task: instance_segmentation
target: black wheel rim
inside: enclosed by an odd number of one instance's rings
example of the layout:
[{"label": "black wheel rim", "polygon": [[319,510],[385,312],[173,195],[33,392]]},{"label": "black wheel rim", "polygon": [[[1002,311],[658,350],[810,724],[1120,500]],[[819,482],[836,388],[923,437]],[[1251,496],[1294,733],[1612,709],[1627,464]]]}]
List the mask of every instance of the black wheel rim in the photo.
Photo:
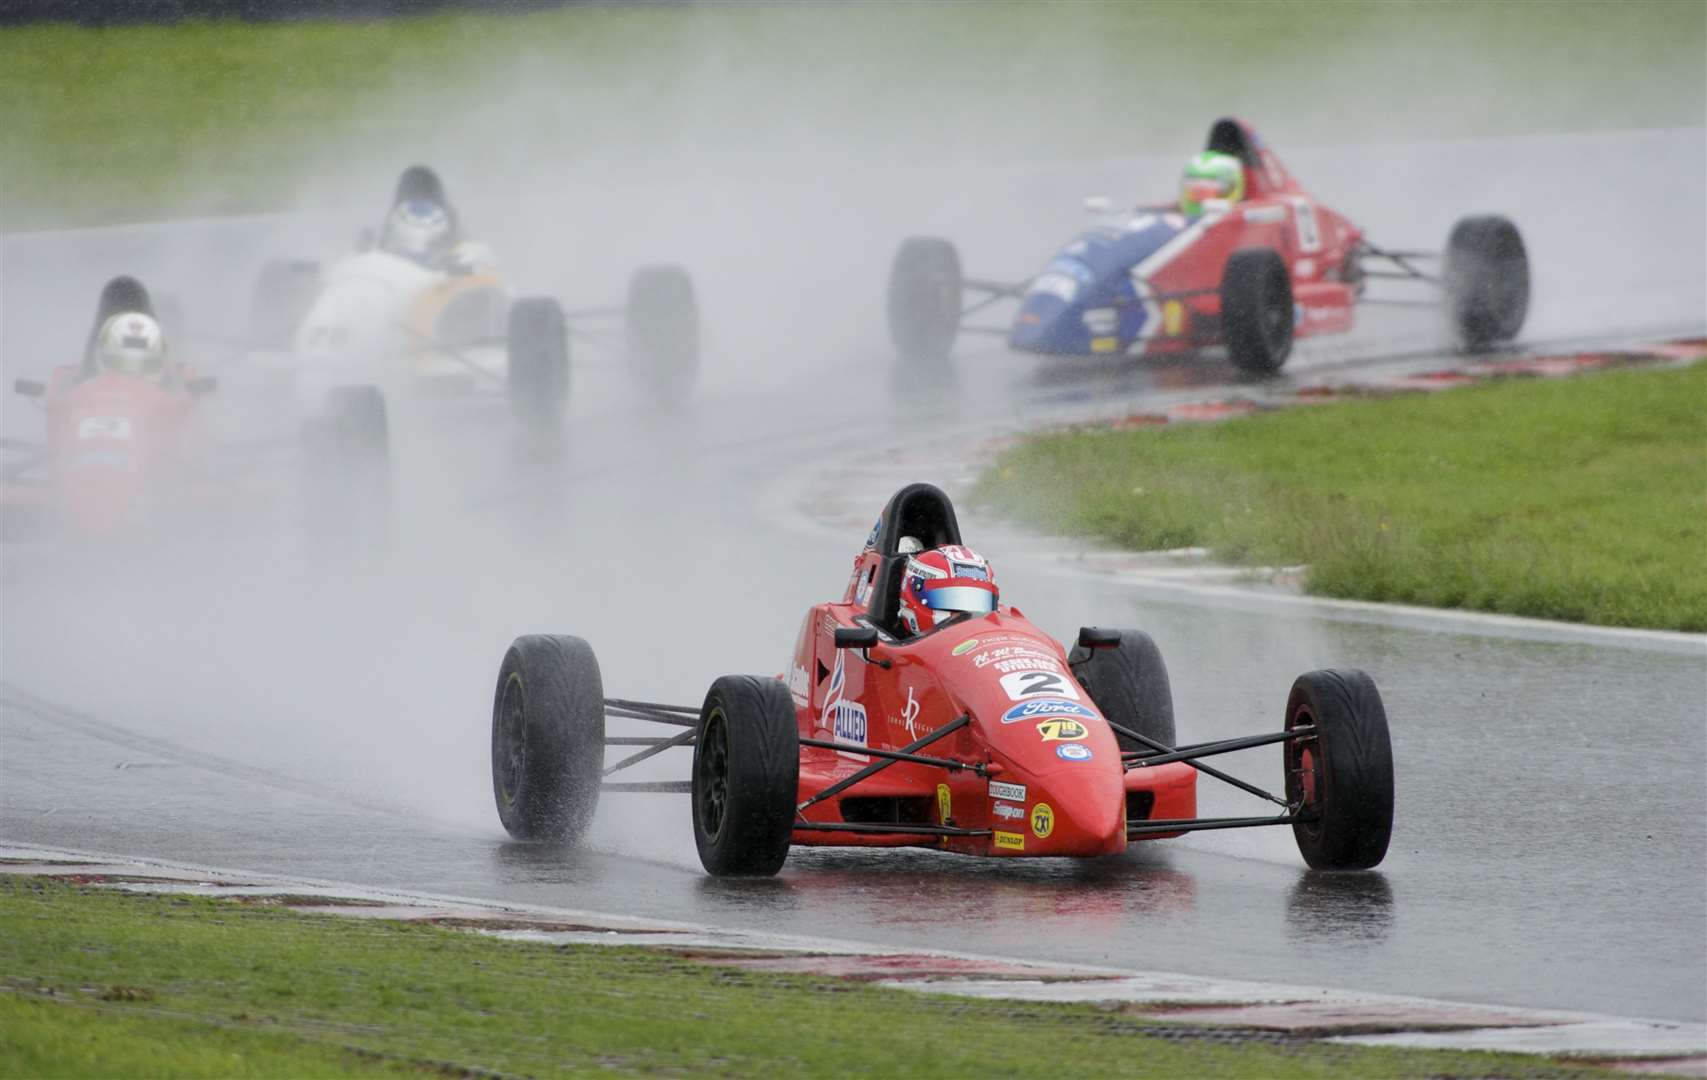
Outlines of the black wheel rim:
[{"label": "black wheel rim", "polygon": [[506,681],[498,719],[498,743],[494,754],[500,797],[506,806],[512,806],[520,789],[526,765],[525,695],[520,673],[512,673]]},{"label": "black wheel rim", "polygon": [[709,713],[699,737],[699,752],[696,763],[695,789],[701,830],[709,840],[716,841],[720,836],[726,813],[728,794],[728,746],[726,718],[722,710],[718,707]]},{"label": "black wheel rim", "polygon": [[[1286,761],[1287,798],[1293,813],[1309,818],[1297,823],[1296,827],[1313,839],[1319,838],[1321,831],[1321,816],[1325,806],[1327,791],[1320,734],[1287,742]],[[1291,716],[1288,729],[1316,725],[1316,719],[1307,705],[1300,705]]]}]

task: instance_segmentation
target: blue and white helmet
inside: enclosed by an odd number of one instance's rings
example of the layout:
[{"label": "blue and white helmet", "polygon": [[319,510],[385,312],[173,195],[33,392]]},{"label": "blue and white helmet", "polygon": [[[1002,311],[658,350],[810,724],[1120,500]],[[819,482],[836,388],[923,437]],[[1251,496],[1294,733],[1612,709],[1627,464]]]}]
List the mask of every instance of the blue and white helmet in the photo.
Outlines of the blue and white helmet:
[{"label": "blue and white helmet", "polygon": [[409,199],[396,204],[387,221],[382,246],[388,251],[425,263],[434,261],[450,247],[452,242],[452,222],[445,208],[433,201],[425,199]]}]

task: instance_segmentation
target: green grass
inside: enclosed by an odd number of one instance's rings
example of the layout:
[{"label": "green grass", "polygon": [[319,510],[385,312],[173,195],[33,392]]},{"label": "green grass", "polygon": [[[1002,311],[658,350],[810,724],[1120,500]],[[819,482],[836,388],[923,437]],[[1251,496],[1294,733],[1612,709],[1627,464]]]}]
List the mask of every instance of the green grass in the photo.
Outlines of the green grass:
[{"label": "green grass", "polygon": [[1480,610],[1620,626],[1707,631],[1707,362],[1681,369],[1606,373],[1561,380],[1515,380],[1439,393],[1303,407],[1211,425],[1041,435],[1008,453],[979,480],[974,499],[1040,526],[1094,536],[1138,551],[1205,545],[1225,560],[1267,564],[1309,563],[1306,588],[1319,595]]},{"label": "green grass", "polygon": [[516,1075],[622,1074],[980,1076],[1276,1077],[1603,1076],[1610,1073],[1520,1056],[1303,1044],[1227,1044],[1158,1038],[1137,1032],[1144,1019],[1083,1005],[1018,1004],[921,996],[828,979],[744,972],[645,950],[510,942],[429,926],[311,916],[202,898],[145,896],[39,879],[0,877],[0,1076],[119,1075],[337,1075],[404,1070],[459,1076],[484,1071]]},{"label": "green grass", "polygon": [[0,227],[289,205],[318,170],[395,172],[401,160],[454,153],[503,173],[529,167],[530,161],[493,155],[504,149],[572,164],[610,153],[676,178],[703,176],[707,158],[757,154],[755,169],[819,159],[828,178],[835,155],[880,171],[897,162],[1172,151],[1195,144],[1214,113],[1247,113],[1278,144],[1701,124],[1707,121],[1707,5],[1681,0],[1625,2],[1266,2],[1182,3],[727,5],[583,5],[517,16],[446,15],[340,23],[192,23],[88,29],[60,23],[0,29]]}]

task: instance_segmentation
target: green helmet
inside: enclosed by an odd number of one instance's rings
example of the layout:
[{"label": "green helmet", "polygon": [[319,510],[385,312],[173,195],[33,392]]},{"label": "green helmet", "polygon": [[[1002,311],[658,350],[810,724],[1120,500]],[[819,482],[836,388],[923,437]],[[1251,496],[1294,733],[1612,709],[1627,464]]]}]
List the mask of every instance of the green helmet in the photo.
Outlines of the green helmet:
[{"label": "green helmet", "polygon": [[1244,193],[1244,169],[1238,158],[1228,154],[1211,151],[1206,151],[1197,155],[1188,162],[1181,181],[1180,208],[1183,213],[1193,216],[1202,212],[1204,200],[1214,199],[1235,202],[1242,198]]}]

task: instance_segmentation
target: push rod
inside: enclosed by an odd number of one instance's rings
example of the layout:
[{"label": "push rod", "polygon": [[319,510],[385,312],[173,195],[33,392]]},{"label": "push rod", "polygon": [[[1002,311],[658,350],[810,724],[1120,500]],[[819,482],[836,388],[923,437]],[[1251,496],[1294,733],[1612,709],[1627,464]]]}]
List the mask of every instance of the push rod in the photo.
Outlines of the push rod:
[{"label": "push rod", "polygon": [[[836,795],[857,783],[894,764],[896,760],[883,757],[841,780],[827,787],[797,806],[797,813],[802,812],[809,807]],[[970,723],[970,714],[963,714],[904,748],[902,753],[914,754],[921,749],[956,731]]]},{"label": "push rod", "polygon": [[690,728],[674,736],[654,742],[648,748],[631,755],[604,769],[601,775],[606,776],[639,763],[673,747],[692,744],[698,729]]},{"label": "push rod", "polygon": [[804,737],[798,741],[802,745],[847,752],[942,768],[952,771],[968,770],[981,771],[983,767],[980,763],[969,762],[869,747],[858,744]]},{"label": "push rod", "polygon": [[601,784],[601,791],[624,793],[692,793],[692,780],[670,780],[668,781],[634,782],[605,782]]},{"label": "push rod", "polygon": [[[1285,801],[1260,788],[1205,764],[1191,759],[1182,759],[1187,764],[1199,771],[1263,799],[1284,807],[1288,805]],[[1117,733],[1146,746],[1159,753],[1169,753],[1173,749],[1134,730],[1109,722],[1109,727]]]},{"label": "push rod", "polygon": [[1315,734],[1316,727],[1309,725],[1275,733],[1196,744],[1179,748],[1169,753],[1152,755],[1140,753],[1122,755],[1130,768],[1144,767],[1227,753],[1242,749],[1307,737]]},{"label": "push rod", "polygon": [[860,834],[906,834],[948,836],[986,836],[992,834],[990,829],[972,829],[922,824],[796,822],[793,827],[796,831],[819,832],[842,832]]},{"label": "push rod", "polygon": [[1129,823],[1127,827],[1127,838],[1152,834],[1293,824],[1300,821],[1313,820],[1297,815],[1288,814],[1275,817],[1208,818],[1146,821],[1139,823]]}]

